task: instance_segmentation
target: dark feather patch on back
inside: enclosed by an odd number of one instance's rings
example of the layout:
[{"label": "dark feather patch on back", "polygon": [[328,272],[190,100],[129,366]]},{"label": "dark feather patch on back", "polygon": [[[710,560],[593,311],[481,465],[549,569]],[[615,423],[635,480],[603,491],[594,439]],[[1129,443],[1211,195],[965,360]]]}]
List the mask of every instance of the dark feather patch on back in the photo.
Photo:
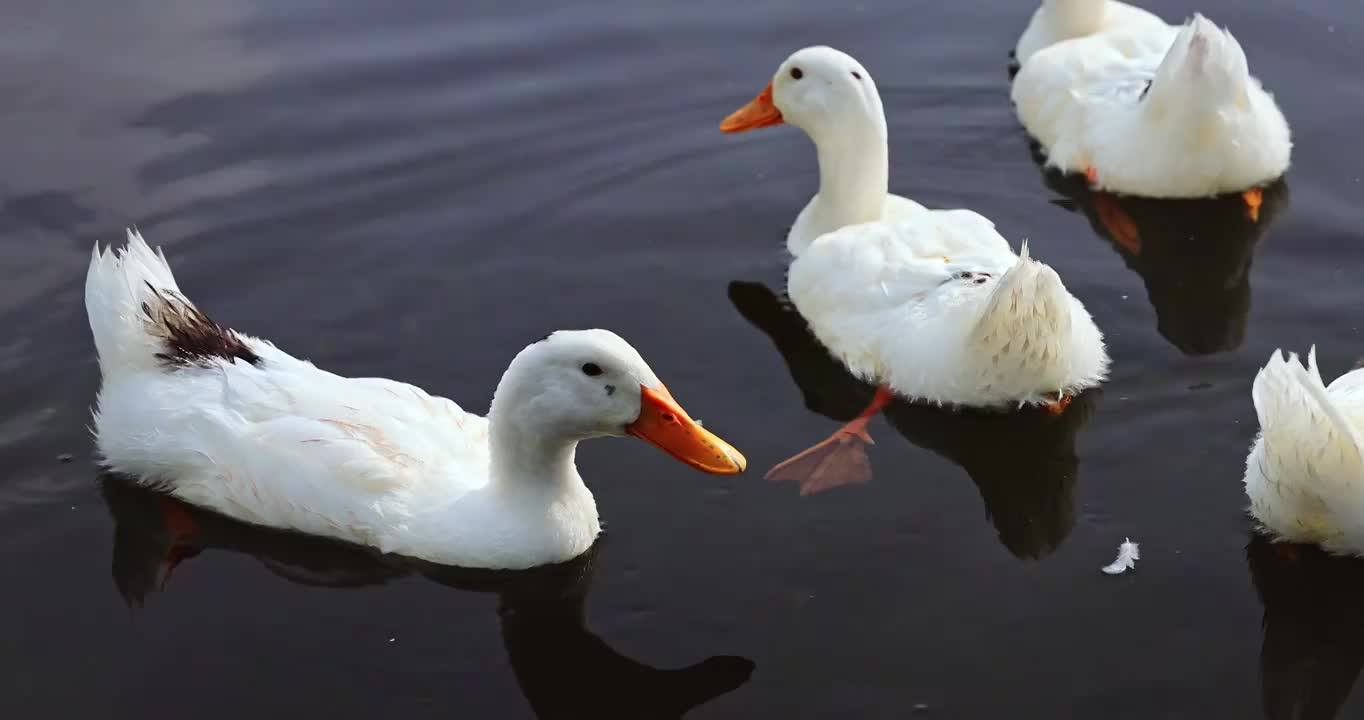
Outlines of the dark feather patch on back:
[{"label": "dark feather patch on back", "polygon": [[154,302],[143,302],[142,307],[151,334],[161,340],[164,350],[155,355],[167,368],[205,366],[216,360],[234,361],[240,359],[252,365],[260,365],[261,359],[233,330],[220,326],[178,293],[158,289],[147,283],[156,299]]}]

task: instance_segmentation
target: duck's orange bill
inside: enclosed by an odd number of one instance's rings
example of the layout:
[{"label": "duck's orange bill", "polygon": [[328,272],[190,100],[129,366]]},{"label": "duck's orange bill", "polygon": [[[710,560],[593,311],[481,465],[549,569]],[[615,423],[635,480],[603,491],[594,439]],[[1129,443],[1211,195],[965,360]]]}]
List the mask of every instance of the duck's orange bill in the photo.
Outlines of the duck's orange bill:
[{"label": "duck's orange bill", "polygon": [[721,132],[736,133],[780,124],[784,122],[783,116],[773,103],[773,87],[770,81],[760,94],[746,105],[725,118],[720,125]]},{"label": "duck's orange bill", "polygon": [[679,460],[701,471],[716,474],[738,474],[746,468],[746,460],[742,454],[722,439],[705,429],[688,415],[674,399],[665,387],[654,389],[641,385],[641,405],[639,418],[625,427],[628,433],[658,447]]}]

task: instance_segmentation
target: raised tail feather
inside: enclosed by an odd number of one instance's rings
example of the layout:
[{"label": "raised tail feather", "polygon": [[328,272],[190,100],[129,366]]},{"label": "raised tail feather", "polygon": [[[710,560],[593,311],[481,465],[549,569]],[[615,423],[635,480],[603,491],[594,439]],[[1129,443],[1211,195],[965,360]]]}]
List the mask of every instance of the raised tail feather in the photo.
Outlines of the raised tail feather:
[{"label": "raised tail feather", "polygon": [[1250,79],[1247,59],[1242,47],[1229,30],[1219,28],[1204,16],[1196,14],[1181,30],[1163,59],[1152,83],[1149,96],[1153,102],[1164,102],[1167,97],[1176,103],[1199,99],[1206,105],[1217,105],[1230,100],[1244,98],[1247,84]]},{"label": "raised tail feather", "polygon": [[1016,264],[1003,274],[993,292],[988,305],[974,329],[974,339],[983,347],[997,353],[1041,354],[1038,359],[1049,360],[1062,351],[1061,344],[1069,339],[1071,330],[1070,300],[1064,286],[1052,268],[1031,258],[1028,244],[1024,241]]},{"label": "raised tail feather", "polygon": [[1313,346],[1305,368],[1296,354],[1289,354],[1287,361],[1278,349],[1255,378],[1252,395],[1268,455],[1286,465],[1276,471],[1297,479],[1353,477],[1364,464],[1364,445],[1350,420],[1343,415],[1332,401],[1320,376]]},{"label": "raised tail feather", "polygon": [[219,326],[197,309],[180,291],[168,263],[159,249],[153,252],[137,230],[128,229],[127,244],[121,249],[94,247],[86,280],[85,297],[87,313],[103,376],[106,380],[120,374],[202,363],[211,359],[243,360],[255,364],[259,359],[245,340],[231,330]]}]

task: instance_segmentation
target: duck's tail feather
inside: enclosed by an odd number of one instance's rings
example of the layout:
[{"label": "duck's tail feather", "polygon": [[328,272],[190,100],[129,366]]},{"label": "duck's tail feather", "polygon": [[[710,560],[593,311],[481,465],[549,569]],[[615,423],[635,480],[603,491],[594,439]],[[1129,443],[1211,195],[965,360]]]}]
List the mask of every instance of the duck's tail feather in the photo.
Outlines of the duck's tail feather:
[{"label": "duck's tail feather", "polygon": [[1202,106],[1219,105],[1226,101],[1244,98],[1250,78],[1247,58],[1242,47],[1229,30],[1218,28],[1215,23],[1197,13],[1180,31],[1162,61],[1151,86],[1149,96],[1154,103],[1162,103],[1166,97],[1177,103],[1194,103]]},{"label": "duck's tail feather", "polygon": [[1343,415],[1329,395],[1318,370],[1314,346],[1304,367],[1296,354],[1290,354],[1286,360],[1278,349],[1257,375],[1253,386],[1252,395],[1267,452],[1279,462],[1293,465],[1280,468],[1279,476],[1299,481],[1345,477],[1353,477],[1364,465],[1364,445],[1351,421]]},{"label": "duck's tail feather", "polygon": [[1055,271],[1047,265],[1031,258],[1028,244],[1024,242],[1016,263],[1001,276],[974,330],[975,339],[983,344],[976,346],[1001,355],[1062,352],[1058,344],[1070,338],[1071,319],[1069,294]]},{"label": "duck's tail feather", "polygon": [[85,295],[86,309],[104,379],[125,373],[162,368],[200,364],[212,359],[243,360],[254,363],[260,360],[244,338],[212,321],[181,293],[169,265],[160,250],[152,250],[136,229],[128,229],[126,246],[121,249],[94,247],[86,280]]}]

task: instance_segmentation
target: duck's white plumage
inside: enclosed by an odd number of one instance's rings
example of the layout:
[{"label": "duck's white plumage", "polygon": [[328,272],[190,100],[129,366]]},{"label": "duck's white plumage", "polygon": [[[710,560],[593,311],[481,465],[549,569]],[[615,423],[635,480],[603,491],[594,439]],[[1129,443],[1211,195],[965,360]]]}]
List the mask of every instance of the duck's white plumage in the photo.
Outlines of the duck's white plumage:
[{"label": "duck's white plumage", "polygon": [[1158,16],[1146,10],[1115,0],[1043,0],[1020,37],[1015,49],[1015,61],[1022,64],[1038,51],[1063,41],[1116,30],[1159,36],[1169,31],[1168,25]]},{"label": "duck's white plumage", "polygon": [[1012,95],[1021,123],[1041,145],[1048,165],[1067,172],[1088,173],[1098,189],[1150,197],[1200,197],[1242,191],[1274,181],[1288,170],[1292,147],[1289,125],[1270,94],[1250,75],[1244,50],[1232,35],[1199,14],[1181,28],[1122,28],[1060,42],[1035,53],[1023,64],[1013,82]]},{"label": "duck's white plumage", "polygon": [[889,387],[900,396],[934,402],[984,407],[1047,403],[1097,385],[1106,377],[1108,362],[1102,336],[1083,304],[1069,293],[1053,269],[1030,258],[1025,245],[1022,257],[1015,255],[990,221],[969,210],[924,212],[898,221],[855,225],[821,237],[790,266],[788,293],[818,339],[860,377]]},{"label": "duck's white plumage", "polygon": [[799,216],[788,237],[788,248],[795,257],[789,271],[788,294],[821,342],[861,378],[887,385],[900,396],[951,404],[994,406],[1040,403],[1096,385],[1106,376],[1108,360],[1100,333],[1082,304],[1071,296],[1052,269],[1027,257],[1019,258],[989,220],[970,210],[931,210],[887,192],[888,156],[884,108],[870,73],[852,57],[830,47],[810,47],[795,52],[781,64],[769,85],[754,101],[725,120],[720,127],[731,133],[785,122],[803,129],[816,145],[820,169],[820,190]]},{"label": "duck's white plumage", "polygon": [[1327,387],[1320,376],[1313,347],[1305,366],[1294,353],[1286,358],[1277,350],[1254,380],[1253,398],[1261,430],[1248,457],[1244,484],[1257,522],[1275,538],[1294,542],[1315,544],[1332,553],[1364,556],[1364,369],[1357,369],[1339,377]]},{"label": "duck's white plumage", "polygon": [[[215,325],[181,294],[164,256],[131,231],[124,250],[95,248],[86,282],[86,302],[103,378],[95,419],[96,444],[105,465],[189,501],[251,523],[328,536],[442,563],[474,567],[519,568],[569,559],[588,549],[600,531],[595,501],[572,463],[577,440],[617,434],[640,415],[642,389],[663,387],[633,347],[607,330],[559,332],[519,353],[502,379],[487,419],[409,384],[378,378],[345,378],[320,369],[263,341]],[[603,376],[583,379],[578,368],[585,359],[602,365]],[[620,392],[597,394],[605,381],[614,382]]]}]

